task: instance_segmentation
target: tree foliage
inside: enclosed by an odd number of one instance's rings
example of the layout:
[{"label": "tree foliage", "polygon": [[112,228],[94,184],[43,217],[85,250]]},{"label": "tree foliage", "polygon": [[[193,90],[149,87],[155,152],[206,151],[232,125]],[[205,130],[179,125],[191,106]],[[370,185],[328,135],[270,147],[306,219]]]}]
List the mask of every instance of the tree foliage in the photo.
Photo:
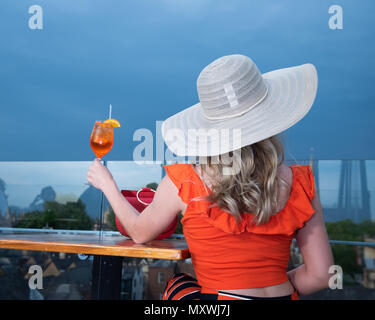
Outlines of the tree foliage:
[{"label": "tree foliage", "polygon": [[158,186],[159,185],[155,182],[153,182],[148,184],[147,183],[146,188],[150,188],[154,190],[156,190]]},{"label": "tree foliage", "polygon": [[[354,223],[351,219],[347,219],[335,222],[327,222],[326,225],[327,232],[330,240],[357,241],[365,241],[366,237],[375,237],[375,222],[370,220],[366,220],[359,224]],[[358,258],[361,254],[359,247],[350,245],[332,244],[332,250],[335,264],[341,266],[345,274],[350,274],[354,279],[354,274],[361,272],[361,267],[358,263]]]},{"label": "tree foliage", "polygon": [[54,201],[46,202],[44,206],[44,211],[34,211],[26,213],[23,218],[19,220],[15,226],[21,228],[42,228],[49,227],[55,229],[67,229],[71,230],[75,229],[80,230],[91,230],[93,227],[93,221],[91,217],[87,215],[84,204],[80,199],[76,202],[68,202],[64,205]]}]

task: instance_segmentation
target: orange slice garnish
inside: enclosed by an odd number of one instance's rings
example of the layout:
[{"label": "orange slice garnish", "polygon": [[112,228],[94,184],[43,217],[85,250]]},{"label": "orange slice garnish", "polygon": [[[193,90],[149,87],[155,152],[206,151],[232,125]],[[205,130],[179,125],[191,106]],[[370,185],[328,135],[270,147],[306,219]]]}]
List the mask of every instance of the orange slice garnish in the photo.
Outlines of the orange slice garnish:
[{"label": "orange slice garnish", "polygon": [[121,125],[119,121],[115,119],[108,119],[103,122],[106,123],[110,124],[114,127],[121,127]]}]

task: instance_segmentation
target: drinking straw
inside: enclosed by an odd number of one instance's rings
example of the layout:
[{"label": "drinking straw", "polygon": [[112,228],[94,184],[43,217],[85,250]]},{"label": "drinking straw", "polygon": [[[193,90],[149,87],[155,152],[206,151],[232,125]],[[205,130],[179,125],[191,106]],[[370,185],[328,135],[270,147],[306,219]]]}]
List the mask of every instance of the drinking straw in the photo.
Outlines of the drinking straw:
[{"label": "drinking straw", "polygon": [[110,103],[109,110],[109,119],[111,119],[112,110],[112,106]]}]

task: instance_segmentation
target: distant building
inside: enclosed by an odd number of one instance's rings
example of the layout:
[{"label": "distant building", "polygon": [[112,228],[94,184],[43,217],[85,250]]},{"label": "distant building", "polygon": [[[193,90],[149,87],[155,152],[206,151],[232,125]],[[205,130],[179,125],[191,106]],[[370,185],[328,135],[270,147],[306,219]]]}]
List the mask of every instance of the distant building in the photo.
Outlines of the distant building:
[{"label": "distant building", "polygon": [[162,296],[168,280],[176,271],[176,263],[168,260],[158,260],[151,264],[148,269],[147,290],[146,299],[153,300],[161,300]]},{"label": "distant building", "polygon": [[[364,247],[363,254],[364,263],[363,276],[363,286],[367,288],[374,289],[375,289],[375,247]],[[374,242],[375,244],[375,239],[367,238],[364,240],[367,242]]]},{"label": "distant building", "polygon": [[4,218],[8,212],[8,203],[7,199],[8,197],[5,193],[6,185],[5,187],[5,183],[1,178],[0,181],[0,218],[2,217]]},{"label": "distant building", "polygon": [[191,259],[187,259],[183,261],[180,261],[177,263],[176,270],[175,272],[188,274],[194,278],[196,278],[196,277],[193,265]]},{"label": "distant building", "polygon": [[122,272],[122,290],[121,294],[123,299],[128,300],[143,300],[144,294],[144,283],[143,279],[144,279],[142,268],[142,266],[136,265],[128,265],[123,267]]},{"label": "distant building", "polygon": [[341,160],[340,173],[338,190],[337,207],[335,208],[324,208],[324,217],[326,222],[334,222],[347,219],[351,219],[355,223],[360,223],[366,220],[371,220],[370,194],[367,183],[366,160]]},{"label": "distant building", "polygon": [[302,264],[303,264],[303,258],[298,246],[297,242],[293,241],[290,247],[290,257],[289,262],[288,269],[292,269]]},{"label": "distant building", "polygon": [[112,217],[113,219],[113,213],[110,207],[107,207],[104,212],[103,215],[103,220],[104,228],[109,229],[111,229],[112,226],[111,221]]}]

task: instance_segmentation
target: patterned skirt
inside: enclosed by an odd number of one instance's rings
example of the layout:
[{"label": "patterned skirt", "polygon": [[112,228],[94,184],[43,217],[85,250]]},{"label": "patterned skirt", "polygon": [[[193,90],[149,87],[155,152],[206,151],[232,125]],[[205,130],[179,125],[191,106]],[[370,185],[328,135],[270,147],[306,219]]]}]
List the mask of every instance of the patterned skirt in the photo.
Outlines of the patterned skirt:
[{"label": "patterned skirt", "polygon": [[278,297],[256,297],[236,294],[228,293],[220,291],[214,291],[207,293],[202,291],[202,287],[198,283],[196,279],[187,274],[183,273],[178,273],[171,276],[167,284],[163,295],[162,300],[298,300],[298,294],[296,291],[290,295]]}]

